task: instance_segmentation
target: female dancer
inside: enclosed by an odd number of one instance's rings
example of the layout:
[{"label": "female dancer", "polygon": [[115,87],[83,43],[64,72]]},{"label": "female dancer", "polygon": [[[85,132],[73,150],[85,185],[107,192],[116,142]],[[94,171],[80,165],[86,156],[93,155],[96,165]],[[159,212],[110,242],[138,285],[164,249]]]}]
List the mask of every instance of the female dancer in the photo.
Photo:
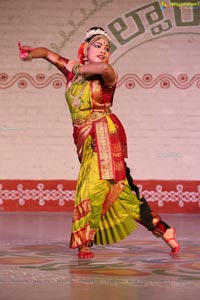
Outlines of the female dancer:
[{"label": "female dancer", "polygon": [[125,163],[127,152],[126,134],[122,125],[117,117],[111,111],[112,102],[117,80],[117,74],[109,63],[110,53],[110,40],[104,29],[100,27],[92,27],[87,32],[85,38],[78,51],[78,61],[65,58],[43,47],[33,48],[19,44],[19,56],[24,61],[30,61],[37,58],[45,59],[54,65],[65,75],[67,83],[66,98],[71,115],[73,127],[73,135],[80,164],[80,171],[77,183],[76,196],[73,213],[72,230],[70,244],[70,248],[78,248],[78,258],[90,258],[94,256],[90,249],[93,243],[105,245],[120,241],[130,234],[136,227],[136,221],[142,224],[156,236],[161,237],[171,248],[171,256],[179,252],[180,247],[175,237],[175,229],[163,222],[158,214],[152,211],[145,199],[140,197],[138,189],[134,184],[128,168]]}]

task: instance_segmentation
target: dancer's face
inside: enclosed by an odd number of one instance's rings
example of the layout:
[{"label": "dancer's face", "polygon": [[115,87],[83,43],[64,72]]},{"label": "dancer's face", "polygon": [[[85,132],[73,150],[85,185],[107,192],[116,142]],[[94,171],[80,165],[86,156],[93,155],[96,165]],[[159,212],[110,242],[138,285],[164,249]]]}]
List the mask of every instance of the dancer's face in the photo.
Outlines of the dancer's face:
[{"label": "dancer's face", "polygon": [[92,63],[93,62],[106,62],[106,64],[109,60],[110,54],[110,47],[109,43],[107,39],[100,38],[91,44],[88,49],[87,54],[88,62]]}]

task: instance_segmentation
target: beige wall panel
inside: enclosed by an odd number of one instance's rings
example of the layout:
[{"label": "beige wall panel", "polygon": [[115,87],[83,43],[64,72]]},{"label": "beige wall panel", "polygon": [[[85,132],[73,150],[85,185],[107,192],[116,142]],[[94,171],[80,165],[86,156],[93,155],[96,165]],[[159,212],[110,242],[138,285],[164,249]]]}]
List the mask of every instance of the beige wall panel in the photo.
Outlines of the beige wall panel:
[{"label": "beige wall panel", "polygon": [[[68,108],[64,98],[65,84],[62,74],[43,60],[35,60],[30,63],[24,63],[18,59],[17,43],[27,44],[33,47],[42,46],[47,47],[69,58],[76,57],[77,50],[86,30],[91,26],[99,25],[107,29],[115,46],[111,61],[119,76],[119,83],[116,91],[113,110],[121,119],[127,132],[129,152],[128,163],[136,179],[165,179],[200,180],[199,166],[200,162],[199,148],[200,144],[200,61],[199,57],[200,41],[200,7],[162,7],[162,1],[103,0],[99,1],[46,0],[36,1],[24,0],[18,1],[0,0],[0,130],[0,179],[77,179],[79,166],[72,138],[72,128]],[[120,26],[126,27],[120,35]]]}]

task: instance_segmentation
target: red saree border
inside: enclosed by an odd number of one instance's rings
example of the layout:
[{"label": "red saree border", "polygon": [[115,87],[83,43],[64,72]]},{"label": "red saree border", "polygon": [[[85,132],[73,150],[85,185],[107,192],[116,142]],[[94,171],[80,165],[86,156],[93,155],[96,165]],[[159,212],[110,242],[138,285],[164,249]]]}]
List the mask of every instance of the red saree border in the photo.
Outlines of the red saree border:
[{"label": "red saree border", "polygon": [[74,249],[77,248],[84,246],[88,244],[90,244],[94,241],[94,237],[96,233],[96,230],[91,229],[89,224],[86,224],[84,227],[79,229],[80,230],[74,231],[72,232],[70,242],[70,248]]},{"label": "red saree border", "polygon": [[[109,132],[109,127],[108,123],[107,118],[102,118],[94,123],[95,129],[98,158],[100,177],[102,179],[113,179],[116,181],[124,180],[126,176],[126,172],[125,169],[123,152],[121,144],[119,137],[119,133],[117,131]],[[112,122],[112,119],[109,120]]]},{"label": "red saree border", "polygon": [[74,222],[81,219],[82,218],[88,215],[91,211],[90,200],[88,199],[84,199],[86,200],[81,201],[78,205],[74,206],[73,213],[73,222]]},{"label": "red saree border", "polygon": [[106,118],[103,118],[94,123],[95,127],[97,146],[98,156],[100,176],[101,179],[113,179],[114,177],[114,173],[112,155],[111,147],[110,138],[107,121]]},{"label": "red saree border", "polygon": [[[18,180],[0,180],[0,211],[3,212],[35,212],[39,211],[72,212],[73,210],[76,184],[76,180],[52,180]],[[200,213],[200,181],[174,180],[135,180],[135,184],[139,186],[142,196],[143,194],[153,209],[160,213]]]}]

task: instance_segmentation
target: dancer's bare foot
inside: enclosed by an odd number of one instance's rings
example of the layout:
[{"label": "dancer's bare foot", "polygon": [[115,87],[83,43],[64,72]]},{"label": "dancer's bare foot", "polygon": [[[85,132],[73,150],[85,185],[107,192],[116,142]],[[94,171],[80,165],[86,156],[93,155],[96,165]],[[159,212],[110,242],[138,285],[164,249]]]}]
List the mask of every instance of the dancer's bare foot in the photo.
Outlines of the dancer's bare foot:
[{"label": "dancer's bare foot", "polygon": [[89,247],[83,246],[84,247],[80,247],[79,250],[78,254],[78,258],[83,259],[90,259],[94,257],[94,256],[93,252],[91,252]]},{"label": "dancer's bare foot", "polygon": [[175,228],[168,228],[164,234],[163,237],[163,239],[171,248],[172,249],[170,254],[172,255],[176,255],[180,250],[180,245],[176,240],[176,232]]}]

